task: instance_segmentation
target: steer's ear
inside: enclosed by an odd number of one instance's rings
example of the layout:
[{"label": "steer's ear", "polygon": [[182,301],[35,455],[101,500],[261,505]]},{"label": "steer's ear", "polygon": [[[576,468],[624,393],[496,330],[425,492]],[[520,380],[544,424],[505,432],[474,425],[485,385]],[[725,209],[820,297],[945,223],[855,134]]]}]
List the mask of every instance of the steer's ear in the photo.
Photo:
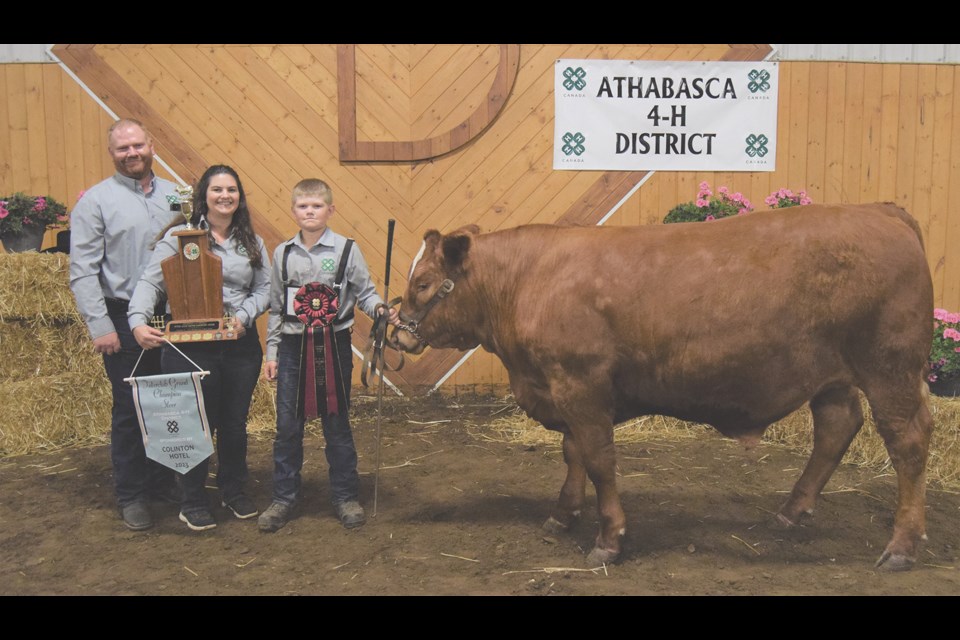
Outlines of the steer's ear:
[{"label": "steer's ear", "polygon": [[442,243],[442,247],[444,263],[448,270],[455,272],[462,271],[467,257],[476,227],[474,226],[460,229],[443,238]]},{"label": "steer's ear", "polygon": [[425,232],[423,239],[427,250],[431,253],[435,251],[438,243],[442,237],[441,233],[437,229],[432,229]]}]

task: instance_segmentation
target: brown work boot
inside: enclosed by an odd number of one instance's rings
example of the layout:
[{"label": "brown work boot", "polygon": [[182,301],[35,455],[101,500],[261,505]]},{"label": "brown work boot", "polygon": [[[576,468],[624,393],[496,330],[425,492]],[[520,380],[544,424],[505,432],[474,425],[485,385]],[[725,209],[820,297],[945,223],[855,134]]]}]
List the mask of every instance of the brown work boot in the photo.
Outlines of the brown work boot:
[{"label": "brown work boot", "polygon": [[290,505],[275,501],[260,515],[258,522],[258,527],[261,532],[270,533],[275,532],[287,524],[292,517],[295,505]]},{"label": "brown work boot", "polygon": [[343,526],[348,529],[355,528],[363,525],[366,520],[364,511],[361,505],[356,501],[346,501],[336,505],[337,514]]}]

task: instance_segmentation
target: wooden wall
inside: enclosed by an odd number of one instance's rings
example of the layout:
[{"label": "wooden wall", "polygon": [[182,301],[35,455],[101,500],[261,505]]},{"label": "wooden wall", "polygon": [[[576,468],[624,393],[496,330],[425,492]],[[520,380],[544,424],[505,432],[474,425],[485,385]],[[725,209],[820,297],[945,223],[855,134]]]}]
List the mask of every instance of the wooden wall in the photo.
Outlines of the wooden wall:
[{"label": "wooden wall", "polygon": [[[341,161],[344,57],[335,45],[60,45],[53,50],[114,112],[143,119],[157,137],[157,152],[180,176],[192,181],[210,164],[223,161],[236,167],[243,178],[260,232],[271,246],[297,231],[288,214],[290,186],[303,177],[322,177],[332,184],[339,215],[331,223],[335,230],[357,238],[376,280],[382,283],[387,219],[398,219],[390,291],[400,294],[410,262],[426,229],[450,230],[474,221],[487,231],[530,222],[572,221],[593,224],[612,209],[647,173],[552,171],[553,69],[557,58],[660,59],[761,59],[770,49],[761,45],[521,45],[513,51],[497,45],[359,45],[351,48],[356,142],[409,144],[466,129],[464,143],[425,161]],[[771,173],[713,173],[657,172],[607,220],[606,225],[656,224],[674,204],[694,199],[700,180],[742,191],[762,209],[762,199],[778,186],[807,190],[817,202],[894,201],[911,211],[924,229],[938,304],[960,311],[960,214],[952,214],[960,198],[960,123],[955,127],[954,95],[960,94],[960,76],[955,65],[782,62],[777,172]],[[110,119],[57,65],[11,64],[0,68],[0,191],[47,192],[72,204],[77,192],[113,172],[102,138]],[[392,378],[404,389],[433,384],[461,358],[460,352],[426,353]],[[475,352],[445,385],[504,384],[506,375],[495,357]],[[512,64],[514,72],[501,105],[493,104],[489,96]],[[484,127],[463,125],[486,102],[492,104]],[[356,342],[363,344],[367,323],[355,332]]]},{"label": "wooden wall", "polygon": [[[67,74],[56,64],[25,63],[21,64],[0,64],[0,196],[22,191],[31,195],[50,195],[71,208],[82,191],[114,173],[114,166],[106,151],[106,130],[114,120]],[[49,231],[43,246],[55,245],[55,231]],[[156,173],[168,179],[172,178],[161,166],[155,165]]]}]

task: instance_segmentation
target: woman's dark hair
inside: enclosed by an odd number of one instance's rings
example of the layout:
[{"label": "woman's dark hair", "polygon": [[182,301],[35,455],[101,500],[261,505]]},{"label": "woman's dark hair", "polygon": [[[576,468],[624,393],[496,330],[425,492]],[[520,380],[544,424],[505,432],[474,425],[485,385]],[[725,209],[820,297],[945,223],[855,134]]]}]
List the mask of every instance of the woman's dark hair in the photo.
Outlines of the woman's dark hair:
[{"label": "woman's dark hair", "polygon": [[[207,193],[210,181],[216,175],[227,174],[233,177],[237,184],[239,196],[238,208],[234,214],[228,230],[246,250],[251,264],[254,268],[260,268],[263,263],[262,256],[258,246],[242,182],[234,169],[226,165],[219,164],[209,167],[200,178],[194,190],[193,199],[193,210],[190,224],[198,226],[201,218],[208,214]],[[159,237],[163,237],[169,229],[182,224],[179,218],[162,231]]]}]

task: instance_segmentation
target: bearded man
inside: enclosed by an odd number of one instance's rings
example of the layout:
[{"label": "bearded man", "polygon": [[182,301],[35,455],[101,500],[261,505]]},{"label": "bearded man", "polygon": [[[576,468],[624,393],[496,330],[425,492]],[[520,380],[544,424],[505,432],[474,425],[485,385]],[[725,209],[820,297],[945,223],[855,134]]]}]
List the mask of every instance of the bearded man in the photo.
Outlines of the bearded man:
[{"label": "bearded man", "polygon": [[[175,499],[172,471],[146,458],[130,385],[123,380],[130,377],[142,351],[133,337],[127,321],[127,306],[136,284],[149,260],[157,236],[179,213],[173,210],[166,196],[175,194],[175,183],[155,177],[152,169],[154,148],[150,134],[139,121],[121,118],[108,129],[107,148],[117,172],[85,192],[71,214],[70,286],[76,299],[78,309],[87,325],[95,352],[102,354],[106,372],[112,386],[111,456],[116,497],[120,515],[127,528],[137,531],[151,528],[154,522],[147,502],[152,498]],[[142,354],[136,375],[155,375],[160,373],[160,349]]]}]

